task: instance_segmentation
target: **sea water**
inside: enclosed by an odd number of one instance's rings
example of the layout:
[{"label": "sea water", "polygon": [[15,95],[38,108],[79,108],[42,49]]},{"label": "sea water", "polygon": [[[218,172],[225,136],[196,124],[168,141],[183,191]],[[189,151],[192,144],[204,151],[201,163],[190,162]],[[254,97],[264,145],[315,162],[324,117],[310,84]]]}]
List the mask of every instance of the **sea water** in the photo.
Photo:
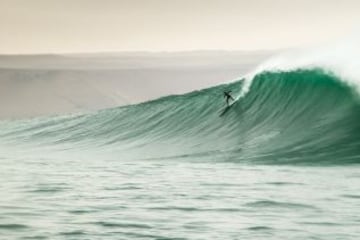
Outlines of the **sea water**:
[{"label": "sea water", "polygon": [[243,165],[232,163],[164,160],[158,161],[131,161],[90,159],[86,161],[74,159],[64,159],[57,161],[48,157],[34,158],[25,156],[17,159],[1,159],[0,178],[0,239],[170,239],[358,239],[360,235],[360,173],[357,167],[314,167]]}]

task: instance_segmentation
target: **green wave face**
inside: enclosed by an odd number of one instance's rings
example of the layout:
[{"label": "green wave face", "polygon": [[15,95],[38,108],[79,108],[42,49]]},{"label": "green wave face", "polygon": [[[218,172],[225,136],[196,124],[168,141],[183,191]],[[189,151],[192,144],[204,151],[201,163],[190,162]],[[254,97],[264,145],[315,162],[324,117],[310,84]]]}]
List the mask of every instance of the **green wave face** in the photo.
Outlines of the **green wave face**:
[{"label": "green wave face", "polygon": [[121,159],[167,159],[172,158],[179,161],[194,160],[231,161],[245,163],[268,164],[291,164],[322,165],[360,163],[360,108],[356,93],[350,86],[346,85],[337,77],[320,69],[283,72],[262,72],[254,77],[249,92],[235,103],[226,113],[220,116],[225,106],[223,91],[230,90],[234,93],[241,91],[242,81],[210,88],[183,95],[167,97],[137,105],[105,110],[93,114],[1,123],[0,129],[1,143],[6,145],[21,144],[28,146],[66,152],[96,153]]}]

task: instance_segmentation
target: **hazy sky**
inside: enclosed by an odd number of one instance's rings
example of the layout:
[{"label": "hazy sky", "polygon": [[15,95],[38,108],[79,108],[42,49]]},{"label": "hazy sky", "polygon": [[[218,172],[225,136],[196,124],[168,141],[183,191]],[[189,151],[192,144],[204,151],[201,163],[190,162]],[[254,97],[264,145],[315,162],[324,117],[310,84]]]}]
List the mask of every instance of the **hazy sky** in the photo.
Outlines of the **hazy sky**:
[{"label": "hazy sky", "polygon": [[99,52],[104,51],[174,51],[204,49],[248,50],[296,47],[323,42],[344,36],[357,29],[360,24],[360,1],[356,0],[225,0],[0,0],[0,54],[25,53]]}]

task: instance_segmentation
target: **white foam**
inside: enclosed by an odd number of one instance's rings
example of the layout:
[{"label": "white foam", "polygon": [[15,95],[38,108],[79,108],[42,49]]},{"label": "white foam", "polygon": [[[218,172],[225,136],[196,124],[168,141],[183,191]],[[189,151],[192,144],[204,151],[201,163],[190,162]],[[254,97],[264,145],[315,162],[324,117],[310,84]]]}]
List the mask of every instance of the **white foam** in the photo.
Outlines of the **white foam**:
[{"label": "white foam", "polygon": [[254,76],[259,73],[265,71],[289,71],[299,69],[304,69],[321,68],[336,74],[342,81],[355,88],[360,94],[360,35],[352,35],[351,37],[338,42],[315,47],[292,50],[276,55],[258,66],[255,70],[244,76],[243,88],[236,98],[236,101],[246,95],[250,88]]}]

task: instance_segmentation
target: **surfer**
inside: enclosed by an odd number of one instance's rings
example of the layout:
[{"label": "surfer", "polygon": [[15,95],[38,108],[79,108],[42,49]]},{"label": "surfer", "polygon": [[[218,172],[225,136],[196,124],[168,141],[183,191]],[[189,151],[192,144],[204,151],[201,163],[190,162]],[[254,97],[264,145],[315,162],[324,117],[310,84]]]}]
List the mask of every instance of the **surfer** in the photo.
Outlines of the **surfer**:
[{"label": "surfer", "polygon": [[224,97],[226,98],[226,102],[229,107],[229,101],[230,99],[234,101],[236,100],[229,94],[233,91],[224,91]]}]

